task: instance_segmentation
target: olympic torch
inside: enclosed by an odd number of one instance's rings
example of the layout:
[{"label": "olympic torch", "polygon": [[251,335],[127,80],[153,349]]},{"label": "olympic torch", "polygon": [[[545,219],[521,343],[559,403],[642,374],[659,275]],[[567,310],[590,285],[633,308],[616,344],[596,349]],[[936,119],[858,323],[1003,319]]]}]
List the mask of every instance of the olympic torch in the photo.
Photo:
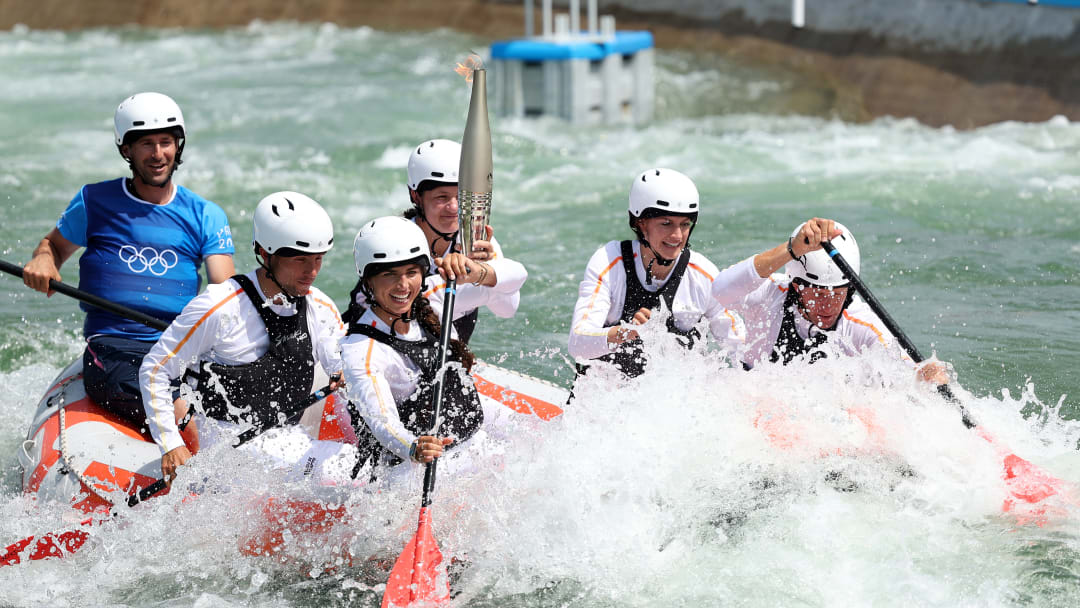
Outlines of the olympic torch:
[{"label": "olympic torch", "polygon": [[486,96],[486,70],[481,68],[472,69],[472,88],[469,109],[463,137],[459,169],[459,189],[458,193],[459,213],[459,226],[464,254],[469,255],[473,250],[473,243],[478,240],[486,240],[486,227],[490,219],[493,171],[491,139]]}]

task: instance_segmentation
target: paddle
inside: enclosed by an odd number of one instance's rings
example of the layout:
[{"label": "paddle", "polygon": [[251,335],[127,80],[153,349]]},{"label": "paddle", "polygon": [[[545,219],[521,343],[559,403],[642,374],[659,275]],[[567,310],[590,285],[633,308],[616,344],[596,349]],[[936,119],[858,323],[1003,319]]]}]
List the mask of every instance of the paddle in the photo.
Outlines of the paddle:
[{"label": "paddle", "polygon": [[[938,386],[938,390],[947,401],[956,405],[960,410],[963,424],[968,428],[974,430],[984,439],[993,445],[1002,457],[1005,470],[1004,477],[1012,496],[1022,501],[1034,504],[1058,493],[1064,482],[1040,470],[1028,461],[1012,453],[1008,449],[1001,445],[983,428],[979,428],[966,409],[945,383]],[[925,361],[924,357],[844,258],[829,241],[823,241],[822,246],[841,271],[917,364]],[[1002,510],[1009,511],[1013,509],[1012,499],[1007,499]]]},{"label": "paddle", "polygon": [[[432,504],[430,495],[434,488],[437,459],[426,465],[417,532],[398,557],[390,574],[381,604],[382,608],[411,606],[415,601],[425,606],[442,605],[449,600],[449,582],[443,566],[441,578],[439,570],[443,559],[433,535],[428,507]],[[439,415],[443,397],[444,377],[452,327],[453,311],[456,295],[456,280],[450,279],[446,284],[441,323],[439,362],[439,371],[433,393],[432,404],[434,419],[431,435],[435,436],[439,425]]]},{"label": "paddle", "polygon": [[[120,305],[62,282],[51,280],[49,284],[51,289],[80,301],[155,329],[163,331],[168,327],[169,323],[130,308]],[[23,268],[4,260],[0,260],[0,271],[22,278],[23,274]]]},{"label": "paddle", "polygon": [[[828,240],[821,244],[833,261],[888,329],[916,364],[926,360],[918,349],[857,274],[835,247]],[[968,428],[974,428],[975,424],[966,409],[954,395],[946,383],[936,387],[945,399],[954,404],[960,409],[963,424]]]},{"label": "paddle", "polygon": [[[6,547],[0,558],[0,567],[17,564],[23,559],[19,555],[32,544],[36,543],[25,559],[31,561],[54,557],[62,557],[81,548],[89,538],[89,532],[83,529],[69,530],[29,536]],[[285,419],[323,399],[331,392],[330,385],[326,385],[300,401],[281,410],[287,415],[278,419]],[[168,484],[163,478],[158,480],[130,495],[126,501],[127,507],[132,507],[152,497],[166,488]],[[278,425],[250,429],[240,434],[233,443],[233,447],[239,447],[249,442],[260,434]],[[79,523],[79,526],[88,526],[108,519],[89,518]],[[112,517],[118,515],[118,511],[114,509],[108,514]]]}]

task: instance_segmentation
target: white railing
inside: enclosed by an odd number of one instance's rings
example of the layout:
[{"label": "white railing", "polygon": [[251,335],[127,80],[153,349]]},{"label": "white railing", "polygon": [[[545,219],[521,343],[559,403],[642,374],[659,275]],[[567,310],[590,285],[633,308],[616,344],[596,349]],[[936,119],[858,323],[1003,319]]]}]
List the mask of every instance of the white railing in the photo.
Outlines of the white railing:
[{"label": "white railing", "polygon": [[[541,30],[539,36],[545,39],[575,37],[582,35],[581,22],[581,0],[569,0],[568,14],[553,15],[552,0],[541,0]],[[586,8],[586,25],[585,36],[593,38],[598,37],[604,38],[613,35],[614,29],[613,17],[609,16],[599,17],[597,0],[588,0]],[[534,0],[524,0],[524,33],[526,37],[536,37],[535,22],[535,7]]]}]

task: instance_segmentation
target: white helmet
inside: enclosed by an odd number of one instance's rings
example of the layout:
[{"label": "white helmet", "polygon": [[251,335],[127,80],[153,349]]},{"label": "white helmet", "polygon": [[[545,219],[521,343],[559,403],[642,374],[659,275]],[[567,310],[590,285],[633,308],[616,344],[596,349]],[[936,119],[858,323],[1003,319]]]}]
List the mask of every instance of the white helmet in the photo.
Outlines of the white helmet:
[{"label": "white helmet", "polygon": [[630,190],[629,199],[629,213],[636,218],[647,218],[662,215],[678,215],[692,217],[695,221],[699,210],[699,193],[691,179],[682,173],[670,169],[656,168],[645,171],[635,178]]},{"label": "white helmet", "polygon": [[411,154],[407,165],[408,187],[412,190],[416,190],[422,182],[431,180],[440,183],[457,184],[461,152],[461,145],[456,142],[444,139],[435,139],[420,144]]},{"label": "white helmet", "polygon": [[145,92],[133,95],[119,104],[114,116],[114,124],[115,142],[118,147],[123,146],[126,135],[131,132],[144,131],[152,131],[179,127],[181,140],[185,137],[186,130],[183,116],[179,107],[169,96],[154,92]]},{"label": "white helmet", "polygon": [[[823,248],[809,252],[800,258],[788,262],[786,266],[786,272],[793,279],[797,278],[815,286],[828,287],[836,287],[845,285],[849,282],[840,269]],[[847,261],[857,275],[860,271],[860,253],[858,245],[850,231],[843,225],[836,221],[835,227],[843,233],[830,241],[840,255]],[[792,232],[792,237],[797,237],[805,224],[801,224]]]},{"label": "white helmet", "polygon": [[363,278],[371,265],[389,267],[414,262],[421,265],[426,276],[430,265],[427,242],[423,230],[413,222],[400,216],[385,216],[365,223],[356,235],[353,246],[355,266],[359,275]]},{"label": "white helmet", "polygon": [[254,214],[254,232],[253,241],[256,248],[261,247],[271,254],[280,253],[283,248],[306,254],[326,253],[333,245],[333,227],[330,217],[317,202],[305,195],[290,191],[280,191],[267,196],[259,202]]}]

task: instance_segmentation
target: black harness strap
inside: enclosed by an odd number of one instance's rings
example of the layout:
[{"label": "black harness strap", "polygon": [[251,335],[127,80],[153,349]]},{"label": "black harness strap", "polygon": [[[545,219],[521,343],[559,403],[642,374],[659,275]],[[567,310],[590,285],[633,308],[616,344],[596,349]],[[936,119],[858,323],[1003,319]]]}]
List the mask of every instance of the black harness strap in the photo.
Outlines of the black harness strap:
[{"label": "black harness strap", "polygon": [[474,309],[472,312],[452,322],[458,336],[458,339],[467,345],[476,327],[479,311],[479,309]]},{"label": "black harness strap", "polygon": [[[630,322],[641,308],[658,309],[662,297],[670,314],[673,310],[673,302],[689,262],[690,253],[689,246],[683,249],[665,285],[656,292],[647,291],[641,284],[636,273],[632,241],[626,239],[620,243],[623,270],[626,276],[626,294],[620,319],[623,322]],[[598,360],[612,363],[629,377],[637,377],[644,373],[647,362],[640,338],[622,344],[611,353],[598,358]],[[675,324],[674,313],[667,320],[667,330],[680,337],[680,342],[688,349],[692,348],[696,340],[702,337],[695,327],[685,332]],[[588,366],[578,365],[578,375],[584,373]]]},{"label": "black harness strap", "polygon": [[300,401],[310,393],[314,378],[314,363],[312,355],[312,340],[308,331],[306,298],[296,299],[297,314],[290,316],[282,316],[275,313],[266,305],[251,281],[245,275],[237,275],[231,278],[240,285],[263,321],[269,338],[269,349],[255,362],[233,366],[205,361],[201,362],[197,371],[189,371],[184,379],[194,378],[202,409],[208,417],[238,423],[248,423],[260,430],[282,423],[277,419],[281,408]]},{"label": "black harness strap", "polygon": [[[414,434],[423,435],[430,432],[435,422],[431,407],[434,385],[438,372],[438,339],[423,330],[423,338],[418,341],[403,340],[365,324],[355,323],[349,326],[348,335],[361,334],[388,346],[397,352],[407,357],[420,369],[421,375],[416,391],[397,405],[400,418],[405,427]],[[440,436],[452,436],[456,440],[446,448],[452,448],[470,439],[482,425],[484,417],[478,394],[472,382],[465,383],[457,372],[444,375],[442,419],[436,432]],[[350,406],[358,442],[359,458],[353,472],[353,478],[368,461],[377,462],[384,449],[359,415],[354,412],[356,407]],[[401,464],[401,459],[393,456],[390,465]]]},{"label": "black harness strap", "polygon": [[799,299],[795,284],[790,284],[784,303],[784,314],[778,336],[770,357],[770,362],[776,362],[782,360],[783,365],[790,363],[793,359],[809,354],[809,362],[813,363],[828,356],[819,348],[829,339],[826,331],[818,331],[805,340],[799,335],[796,327],[794,315],[799,305]]}]

